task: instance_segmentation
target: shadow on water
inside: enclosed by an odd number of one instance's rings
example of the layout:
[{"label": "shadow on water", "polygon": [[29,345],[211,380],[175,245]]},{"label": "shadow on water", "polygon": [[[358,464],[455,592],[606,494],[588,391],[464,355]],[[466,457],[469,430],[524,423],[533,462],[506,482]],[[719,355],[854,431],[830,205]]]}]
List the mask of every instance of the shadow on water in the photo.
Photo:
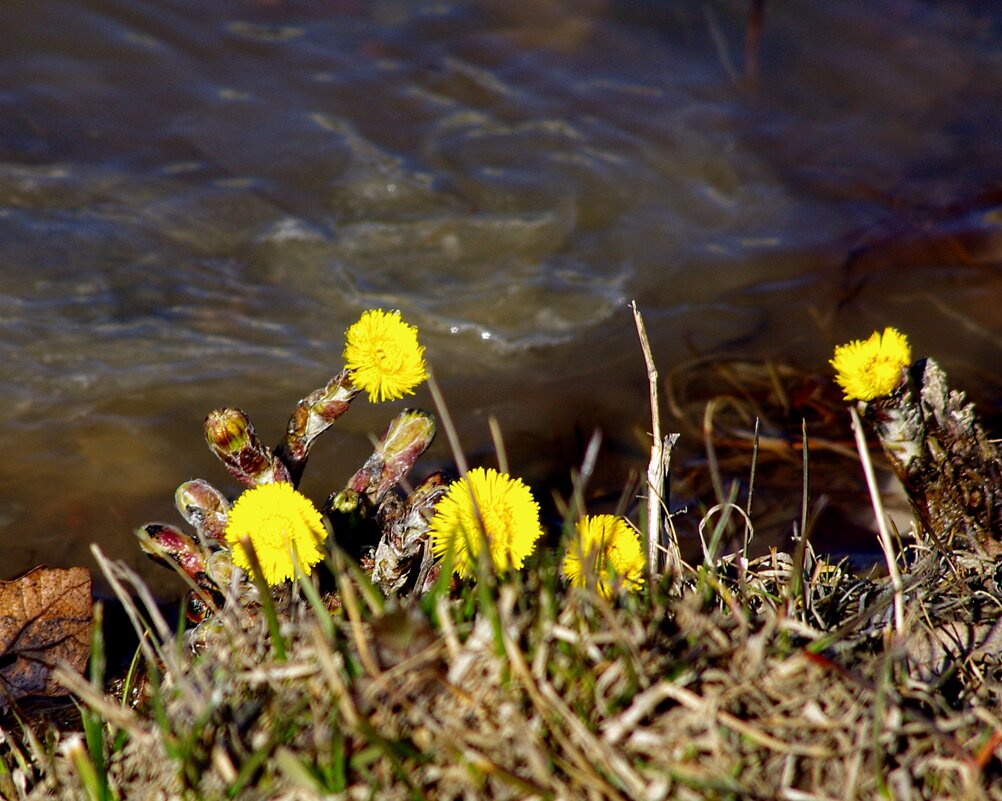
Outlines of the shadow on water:
[{"label": "shadow on water", "polygon": [[[200,475],[235,493],[200,441],[201,420],[210,408],[232,404],[248,410],[265,440],[277,440],[293,403],[339,369],[343,330],[365,307],[397,307],[418,326],[472,460],[490,459],[489,415],[498,417],[514,467],[546,496],[562,486],[595,426],[606,432],[596,496],[614,496],[644,459],[647,392],[628,301],[635,297],[645,315],[663,375],[703,358],[794,365],[823,388],[832,346],[890,324],[908,332],[918,353],[934,356],[990,415],[999,402],[1000,182],[996,111],[1002,104],[1002,13],[986,4],[909,0],[784,5],[760,0],[412,3],[401,0],[312,2],[14,2],[7,4],[0,84],[0,351],[0,533],[7,579],[37,564],[90,564],[90,542],[133,564],[167,597],[178,586],[137,552],[130,531],[147,520],[179,521],[171,501],[176,484]],[[347,480],[393,411],[358,403],[318,447],[303,489],[318,499]],[[683,437],[682,465],[699,471],[703,445],[696,431]],[[799,516],[799,488],[791,512],[781,505],[772,528],[780,537]],[[794,460],[770,479],[780,493],[799,469]],[[450,461],[443,441],[423,461],[429,471]],[[847,424],[835,419],[826,438],[847,435]],[[800,437],[794,408],[787,438]],[[708,501],[696,481],[692,505]]]}]

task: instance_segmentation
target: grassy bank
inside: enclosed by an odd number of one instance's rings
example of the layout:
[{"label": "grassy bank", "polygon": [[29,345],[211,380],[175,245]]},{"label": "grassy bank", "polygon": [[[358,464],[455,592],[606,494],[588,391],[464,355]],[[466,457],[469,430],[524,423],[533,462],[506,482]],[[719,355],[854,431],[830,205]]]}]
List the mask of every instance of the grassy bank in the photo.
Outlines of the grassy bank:
[{"label": "grassy bank", "polygon": [[[263,609],[249,615],[234,603],[194,636],[173,634],[146,608],[148,666],[126,703],[67,673],[92,722],[87,738],[21,746],[32,798],[596,798],[1002,798],[999,782],[999,594],[995,563],[971,558],[957,564],[918,547],[905,553],[906,628],[893,631],[893,590],[887,580],[859,578],[803,549],[792,556],[778,552],[743,565],[740,558],[712,558],[639,594],[608,601],[588,589],[566,588],[545,560],[500,585],[487,578],[450,593],[447,586],[410,605],[388,602],[357,572],[335,567],[342,606],[330,611],[305,583],[279,596],[274,605],[283,644],[278,648]],[[110,575],[134,592],[126,569],[108,564]],[[4,761],[16,772],[19,761],[9,741]],[[18,798],[9,772],[5,793]]]},{"label": "grassy bank", "polygon": [[[617,563],[608,542],[586,555],[581,542],[593,448],[575,474],[575,492],[556,506],[564,519],[558,545],[535,546],[538,508],[524,485],[508,476],[501,446],[498,472],[470,471],[454,448],[462,479],[449,483],[434,474],[404,493],[395,489],[434,435],[435,420],[426,412],[406,411],[394,418],[371,458],[319,512],[294,489],[312,442],[360,392],[349,369],[299,403],[284,443],[273,451],[260,444],[244,412],[224,408],[207,417],[206,437],[229,470],[248,487],[234,505],[205,481],[187,481],[178,491],[178,507],[198,536],[159,523],[138,530],[141,547],[175,567],[191,584],[190,624],[170,626],[138,575],[95,552],[141,643],[125,676],[106,676],[99,605],[88,677],[63,668],[57,675],[81,707],[80,726],[40,729],[9,721],[0,748],[0,792],[10,799],[527,799],[1001,799],[1002,573],[998,566],[999,456],[961,395],[950,392],[932,360],[913,367],[902,336],[879,394],[852,408],[862,473],[872,473],[860,415],[872,426],[917,515],[909,532],[887,525],[875,480],[869,481],[884,562],[864,575],[813,550],[807,424],[801,426],[802,480],[791,548],[757,547],[751,495],[764,442],[761,414],[749,435],[749,482],[740,503],[721,472],[712,401],[704,413],[708,474],[716,500],[704,514],[692,513],[701,552],[684,562],[666,503],[635,510],[640,533],[618,527]],[[320,546],[322,525],[338,533],[305,564],[296,550],[259,538],[279,517],[292,520],[305,547]],[[654,416],[655,447],[642,497],[667,496],[669,443]],[[371,546],[347,552],[329,542],[359,544],[343,532],[372,535]],[[849,362],[869,365],[868,343],[852,343]],[[447,410],[432,381],[440,418],[454,443]],[[657,372],[649,360],[653,408],[659,408]],[[766,370],[766,384],[779,387],[778,371]]]}]

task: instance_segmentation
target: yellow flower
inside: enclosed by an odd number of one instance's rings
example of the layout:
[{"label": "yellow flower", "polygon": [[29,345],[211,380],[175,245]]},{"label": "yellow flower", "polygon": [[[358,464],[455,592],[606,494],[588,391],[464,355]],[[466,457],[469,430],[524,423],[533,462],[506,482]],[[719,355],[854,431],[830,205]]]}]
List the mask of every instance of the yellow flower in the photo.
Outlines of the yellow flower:
[{"label": "yellow flower", "polygon": [[564,575],[574,586],[586,586],[590,576],[594,576],[597,593],[608,599],[619,586],[632,591],[640,589],[644,581],[645,560],[637,533],[623,517],[607,514],[582,518],[576,525],[576,537],[572,538],[562,564]]},{"label": "yellow flower", "polygon": [[865,341],[856,340],[837,347],[830,362],[836,371],[836,381],[843,389],[845,399],[868,401],[891,394],[900,382],[902,369],[911,364],[910,347],[905,336],[892,327],[886,327],[883,333],[875,332]]},{"label": "yellow flower", "polygon": [[393,400],[413,393],[414,388],[427,378],[423,347],[419,345],[417,328],[404,322],[397,311],[387,313],[380,309],[366,311],[346,332],[346,345],[343,353],[346,368],[351,371],[353,384],[368,392],[370,401]]},{"label": "yellow flower", "polygon": [[528,487],[520,480],[492,469],[475,468],[453,483],[437,505],[429,530],[433,552],[438,558],[451,554],[454,571],[464,578],[476,574],[478,559],[485,537],[494,567],[499,573],[512,567],[520,568],[542,534],[538,503],[534,500]]},{"label": "yellow flower", "polygon": [[240,540],[245,537],[249,539],[259,560],[265,580],[271,586],[293,577],[295,572],[293,554],[298,560],[303,573],[308,574],[311,568],[323,558],[322,543],[327,535],[320,514],[310,500],[295,490],[290,483],[279,482],[259,485],[242,493],[229,512],[225,537],[232,549],[233,563],[246,571],[251,572],[250,560]]}]

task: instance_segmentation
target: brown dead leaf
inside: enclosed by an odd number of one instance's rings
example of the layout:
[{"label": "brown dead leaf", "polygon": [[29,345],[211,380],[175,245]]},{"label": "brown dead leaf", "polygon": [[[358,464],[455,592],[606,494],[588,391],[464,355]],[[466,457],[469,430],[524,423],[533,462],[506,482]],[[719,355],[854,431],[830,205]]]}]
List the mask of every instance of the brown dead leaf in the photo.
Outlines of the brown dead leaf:
[{"label": "brown dead leaf", "polygon": [[66,690],[53,679],[52,672],[57,664],[65,663],[78,672],[83,672],[89,656],[92,618],[91,575],[85,568],[53,569],[38,567],[13,582],[0,582],[0,707],[7,707],[16,699],[30,695],[53,696],[67,694]]}]

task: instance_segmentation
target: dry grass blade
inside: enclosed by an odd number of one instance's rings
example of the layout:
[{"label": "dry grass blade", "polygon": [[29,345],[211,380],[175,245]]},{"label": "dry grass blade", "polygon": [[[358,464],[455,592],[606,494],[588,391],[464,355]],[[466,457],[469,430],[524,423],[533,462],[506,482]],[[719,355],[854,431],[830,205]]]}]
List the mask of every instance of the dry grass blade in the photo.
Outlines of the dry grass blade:
[{"label": "dry grass blade", "polygon": [[104,721],[126,732],[132,737],[141,737],[146,734],[144,722],[131,708],[95,689],[91,683],[77,672],[60,667],[55,670],[56,679],[77,698],[100,715]]},{"label": "dry grass blade", "polygon": [[904,602],[902,581],[878,486],[866,443],[861,421],[854,407],[849,407],[857,448],[869,490],[881,546],[894,592],[894,630],[900,637],[904,632]]},{"label": "dry grass blade", "polygon": [[669,684],[660,685],[664,698],[672,698],[692,710],[711,719],[715,719],[725,726],[734,730],[757,744],[776,752],[822,759],[836,755],[829,749],[816,746],[802,746],[789,743],[774,737],[741,719],[735,715],[726,711],[712,708],[707,700],[684,688]]}]

